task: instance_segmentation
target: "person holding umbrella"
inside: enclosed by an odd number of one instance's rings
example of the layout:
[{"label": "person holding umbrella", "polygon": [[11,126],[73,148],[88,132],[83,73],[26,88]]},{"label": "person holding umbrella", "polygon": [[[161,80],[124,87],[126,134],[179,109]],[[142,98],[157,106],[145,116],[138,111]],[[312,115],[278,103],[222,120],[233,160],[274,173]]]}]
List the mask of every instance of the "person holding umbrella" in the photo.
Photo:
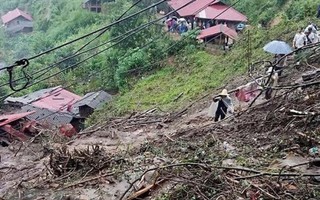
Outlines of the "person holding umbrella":
[{"label": "person holding umbrella", "polygon": [[268,44],[263,47],[263,49],[267,52],[274,54],[275,54],[275,63],[277,63],[275,69],[279,76],[282,74],[283,69],[286,65],[286,58],[282,58],[287,54],[292,53],[292,51],[291,47],[287,43],[282,41],[275,40],[268,43]]},{"label": "person holding umbrella", "polygon": [[284,54],[277,54],[275,60],[276,65],[275,68],[275,74],[276,72],[278,77],[281,76],[282,72],[284,67],[287,66],[287,57],[283,57],[286,55]]}]

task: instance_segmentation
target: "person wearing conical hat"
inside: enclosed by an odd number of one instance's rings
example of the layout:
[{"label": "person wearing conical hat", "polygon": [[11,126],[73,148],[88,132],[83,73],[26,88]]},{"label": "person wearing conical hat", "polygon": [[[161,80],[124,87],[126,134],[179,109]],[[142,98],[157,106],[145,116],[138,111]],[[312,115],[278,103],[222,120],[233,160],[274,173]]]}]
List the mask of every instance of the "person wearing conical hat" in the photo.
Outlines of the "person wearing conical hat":
[{"label": "person wearing conical hat", "polygon": [[215,113],[215,116],[214,121],[216,122],[220,120],[218,119],[223,120],[225,118],[228,111],[231,112],[233,112],[232,107],[233,109],[232,101],[228,94],[227,90],[225,89],[223,89],[221,93],[218,94],[218,97],[217,97],[212,100],[218,104],[217,109]]}]

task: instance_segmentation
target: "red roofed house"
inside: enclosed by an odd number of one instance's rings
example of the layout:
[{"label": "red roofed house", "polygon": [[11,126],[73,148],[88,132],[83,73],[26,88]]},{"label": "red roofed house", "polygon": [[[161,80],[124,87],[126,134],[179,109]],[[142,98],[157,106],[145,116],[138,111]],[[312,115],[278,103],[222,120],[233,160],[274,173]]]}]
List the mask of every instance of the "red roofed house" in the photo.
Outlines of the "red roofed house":
[{"label": "red roofed house", "polygon": [[7,32],[11,34],[15,34],[21,32],[25,33],[32,32],[33,28],[33,20],[31,16],[25,12],[21,11],[21,10],[17,8],[14,10],[10,11],[1,17],[3,24],[5,27]]},{"label": "red roofed house", "polygon": [[[180,17],[185,18],[191,22],[196,22],[199,27],[204,28],[208,28],[214,26],[218,24],[227,24],[228,27],[235,29],[237,24],[242,23],[240,22],[247,23],[247,17],[233,8],[225,4],[219,0],[194,0],[196,1],[179,10],[175,13]],[[180,8],[191,0],[170,0],[168,3],[169,7],[175,10]]]},{"label": "red roofed house", "polygon": [[94,110],[100,108],[102,105],[111,100],[112,96],[107,93],[102,91],[89,93],[83,97],[66,90],[60,86],[39,90],[21,97],[9,97],[5,99],[5,104],[11,107],[16,107],[23,112],[35,111],[35,112],[27,116],[28,119],[36,121],[41,123],[41,125],[59,127],[65,130],[68,128],[66,125],[72,125],[77,132],[83,128],[83,123],[86,118],[93,113]]},{"label": "red roofed house", "polygon": [[28,119],[37,121],[44,125],[61,127],[62,125],[71,124],[75,127],[76,130],[80,130],[84,119],[80,117],[75,116],[72,112],[72,105],[78,101],[82,99],[82,97],[75,94],[64,89],[60,86],[51,88],[43,89],[21,97],[9,97],[5,99],[5,103],[10,106],[15,106],[21,108],[22,112],[26,112],[35,111],[35,112],[27,116]]},{"label": "red roofed house", "polygon": [[[202,30],[198,38],[203,40],[207,42],[209,41],[217,44],[224,44],[224,47],[229,46],[238,38],[236,30],[238,24],[247,22],[247,17],[233,8],[227,5],[219,0],[197,0],[180,10],[176,11],[176,15],[179,17],[183,17],[192,23],[192,27],[198,26]],[[177,10],[177,9],[191,1],[189,0],[171,0],[167,3],[173,10]]]},{"label": "red roofed house", "polygon": [[216,44],[223,45],[224,45],[224,48],[233,44],[234,42],[238,37],[238,35],[236,31],[222,24],[219,24],[212,27],[202,30],[200,34],[199,34],[197,38],[200,39],[204,40],[206,42],[212,42]]},{"label": "red roofed house", "polygon": [[233,8],[227,5],[220,1],[214,1],[216,2],[201,11],[196,15],[196,18],[200,20],[204,23],[219,24],[225,24],[229,27],[235,30],[236,30],[236,26],[240,23],[246,23],[247,21],[247,17]]}]

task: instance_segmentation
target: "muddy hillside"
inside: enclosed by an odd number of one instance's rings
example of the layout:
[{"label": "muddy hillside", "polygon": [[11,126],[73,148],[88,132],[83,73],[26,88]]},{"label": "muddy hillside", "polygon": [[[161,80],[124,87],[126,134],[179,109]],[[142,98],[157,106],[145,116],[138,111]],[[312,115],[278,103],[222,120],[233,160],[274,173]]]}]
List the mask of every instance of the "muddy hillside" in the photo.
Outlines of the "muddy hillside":
[{"label": "muddy hillside", "polygon": [[0,198],[6,200],[12,199],[37,200],[43,199],[66,200],[112,199],[116,200],[151,199],[190,199],[239,200],[248,199],[252,200],[265,199],[320,199],[320,162],[318,158],[320,145],[319,127],[320,113],[320,98],[319,47],[311,44],[302,54],[288,54],[289,64],[280,77],[277,85],[261,84],[255,97],[245,103],[239,103],[232,91],[234,86],[243,84],[243,80],[251,80],[265,71],[266,64],[255,65],[250,76],[235,79],[226,86],[234,103],[235,111],[223,120],[214,122],[207,112],[213,97],[221,91],[214,91],[211,95],[206,94],[179,111],[171,113],[165,113],[156,108],[142,112],[116,118],[110,118],[106,121],[90,127],[71,138],[65,137],[57,131],[40,130],[37,135],[22,143],[17,141],[12,143],[7,147],[0,147],[1,160],[0,165]]}]

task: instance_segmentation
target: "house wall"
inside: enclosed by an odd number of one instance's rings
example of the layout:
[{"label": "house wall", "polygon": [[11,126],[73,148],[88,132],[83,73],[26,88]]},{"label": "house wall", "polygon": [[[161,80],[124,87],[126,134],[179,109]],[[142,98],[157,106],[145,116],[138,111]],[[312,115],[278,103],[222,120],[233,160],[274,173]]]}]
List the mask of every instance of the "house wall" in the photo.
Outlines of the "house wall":
[{"label": "house wall", "polygon": [[88,10],[94,12],[99,12],[97,13],[101,12],[101,0],[90,0],[92,1],[85,2],[83,7]]},{"label": "house wall", "polygon": [[6,27],[9,28],[13,27],[14,26],[26,24],[30,24],[30,21],[20,16],[20,17],[17,18],[13,20],[6,24]]},{"label": "house wall", "polygon": [[86,105],[81,106],[79,107],[79,111],[80,117],[86,118],[90,116],[94,111],[94,109]]},{"label": "house wall", "polygon": [[20,17],[17,18],[11,21],[5,25],[7,31],[11,33],[15,33],[22,32],[26,33],[34,31],[33,30],[33,23],[30,21],[20,16]]},{"label": "house wall", "polygon": [[237,25],[241,22],[231,21],[217,21],[218,24],[225,24],[226,22],[227,26],[227,27],[232,28],[230,29],[236,30]]},{"label": "house wall", "polygon": [[236,30],[237,25],[241,22],[232,21],[216,20],[205,19],[197,18],[196,21],[197,26],[199,26],[201,24],[206,26],[206,28],[207,28],[220,24],[226,24],[227,26],[228,27],[234,30]]}]

